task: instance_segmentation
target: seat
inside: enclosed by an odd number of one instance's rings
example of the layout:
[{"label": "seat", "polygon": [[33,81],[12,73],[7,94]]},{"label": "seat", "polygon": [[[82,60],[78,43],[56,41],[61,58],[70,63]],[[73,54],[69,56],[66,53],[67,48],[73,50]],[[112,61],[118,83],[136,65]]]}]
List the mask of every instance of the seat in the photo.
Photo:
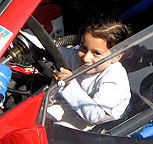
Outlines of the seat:
[{"label": "seat", "polygon": [[[100,133],[104,133],[109,130],[118,125],[126,120],[127,120],[139,113],[149,108],[149,106],[145,101],[140,98],[140,94],[136,92],[137,91],[131,89],[131,97],[129,105],[126,110],[122,118],[119,118],[121,119],[111,121],[96,125],[91,131],[91,132]],[[152,100],[152,97],[151,92],[152,88],[148,89],[148,92],[145,93],[145,96],[142,97],[147,97],[148,100]]]}]

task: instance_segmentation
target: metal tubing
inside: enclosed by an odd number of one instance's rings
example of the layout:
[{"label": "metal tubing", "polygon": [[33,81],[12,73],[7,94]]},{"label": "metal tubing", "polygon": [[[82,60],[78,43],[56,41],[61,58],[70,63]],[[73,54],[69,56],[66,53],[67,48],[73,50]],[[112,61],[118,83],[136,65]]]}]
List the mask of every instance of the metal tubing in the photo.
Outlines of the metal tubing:
[{"label": "metal tubing", "polygon": [[46,98],[44,102],[43,112],[42,117],[41,125],[44,126],[45,126],[46,117],[47,111],[48,103],[50,92],[51,92],[56,88],[58,87],[56,83],[55,85],[54,85],[50,88],[48,89],[47,93],[45,93]]},{"label": "metal tubing", "polygon": [[9,65],[9,62],[14,59],[13,58],[11,55],[8,55],[6,58],[4,57],[1,58],[0,61],[1,64]]}]

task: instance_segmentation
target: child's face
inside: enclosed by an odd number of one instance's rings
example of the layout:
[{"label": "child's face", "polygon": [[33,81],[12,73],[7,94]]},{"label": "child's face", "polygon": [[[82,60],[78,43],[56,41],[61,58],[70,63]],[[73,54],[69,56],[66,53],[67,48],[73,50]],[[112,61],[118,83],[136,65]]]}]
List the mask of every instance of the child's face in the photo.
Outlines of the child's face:
[{"label": "child's face", "polygon": [[[105,57],[111,53],[107,47],[107,45],[106,41],[100,38],[96,38],[94,37],[89,33],[85,33],[81,40],[80,47],[78,53],[79,60],[82,66],[83,64],[85,68],[95,63]],[[87,73],[91,74],[99,72],[101,72],[111,64],[112,60],[112,59],[88,71]],[[104,54],[104,52],[106,52],[107,50],[107,53]]]}]

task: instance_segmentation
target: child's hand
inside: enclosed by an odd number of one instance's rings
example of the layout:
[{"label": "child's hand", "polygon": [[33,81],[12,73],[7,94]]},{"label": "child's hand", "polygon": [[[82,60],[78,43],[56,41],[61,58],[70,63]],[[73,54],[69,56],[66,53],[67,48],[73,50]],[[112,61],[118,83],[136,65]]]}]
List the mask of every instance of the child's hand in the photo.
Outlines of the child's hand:
[{"label": "child's hand", "polygon": [[60,67],[60,72],[56,71],[58,70],[53,70],[52,72],[55,79],[55,81],[59,81],[65,79],[73,74],[72,73],[71,71],[66,69],[62,67]]}]

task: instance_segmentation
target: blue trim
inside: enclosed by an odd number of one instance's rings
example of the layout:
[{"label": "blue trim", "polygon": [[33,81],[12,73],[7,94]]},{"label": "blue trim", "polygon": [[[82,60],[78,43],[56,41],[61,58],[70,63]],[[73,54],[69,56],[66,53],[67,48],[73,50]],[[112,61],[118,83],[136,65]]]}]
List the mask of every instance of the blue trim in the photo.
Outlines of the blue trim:
[{"label": "blue trim", "polygon": [[123,21],[128,18],[133,16],[138,15],[145,12],[151,4],[152,4],[153,0],[143,0],[131,8],[123,14],[118,18],[119,20]]}]

